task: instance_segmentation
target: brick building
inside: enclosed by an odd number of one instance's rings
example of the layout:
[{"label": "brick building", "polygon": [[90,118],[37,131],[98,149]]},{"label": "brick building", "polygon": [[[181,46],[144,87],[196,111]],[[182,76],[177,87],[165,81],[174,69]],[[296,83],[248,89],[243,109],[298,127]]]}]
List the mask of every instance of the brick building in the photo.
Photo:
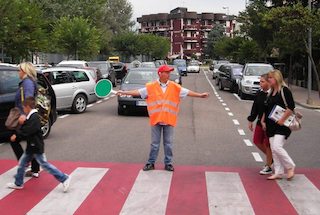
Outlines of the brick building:
[{"label": "brick building", "polygon": [[213,29],[216,24],[221,24],[225,25],[226,33],[227,36],[232,36],[235,28],[235,23],[234,16],[228,16],[222,13],[203,13],[199,14],[196,12],[189,12],[186,8],[178,7],[167,13],[163,13],[144,15],[136,19],[140,26],[139,33],[152,33],[160,36],[164,36],[170,38],[171,46],[169,57],[174,58],[191,58],[191,55],[202,56],[207,43],[208,34]]}]

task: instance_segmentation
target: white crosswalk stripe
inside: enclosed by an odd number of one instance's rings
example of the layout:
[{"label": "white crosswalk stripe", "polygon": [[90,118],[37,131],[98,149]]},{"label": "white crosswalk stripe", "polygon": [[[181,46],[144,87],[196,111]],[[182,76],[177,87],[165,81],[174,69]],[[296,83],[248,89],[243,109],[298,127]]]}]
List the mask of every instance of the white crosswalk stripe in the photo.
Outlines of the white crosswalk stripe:
[{"label": "white crosswalk stripe", "polygon": [[28,215],[46,214],[49,215],[63,214],[66,215],[73,214],[79,207],[86,198],[101,179],[106,173],[109,169],[101,168],[77,168],[71,175],[72,179],[69,193],[63,193],[62,188],[60,184],[53,190],[42,200],[33,208],[28,212]]},{"label": "white crosswalk stripe", "polygon": [[171,183],[172,173],[167,171],[159,170],[149,171],[148,172],[140,171],[140,172],[130,193],[124,205],[120,214],[125,215],[129,214],[132,215],[161,215],[165,214],[168,197]]},{"label": "white crosswalk stripe", "polygon": [[255,214],[249,200],[238,173],[213,172],[206,172],[206,176],[207,190],[208,196],[209,210],[210,214],[228,215],[233,214],[247,214],[245,215]]},{"label": "white crosswalk stripe", "polygon": [[293,181],[287,182],[286,180],[282,180],[278,181],[278,183],[280,187],[292,204],[295,208],[298,213],[298,214],[319,215],[320,213],[320,191],[303,175],[296,175]]}]

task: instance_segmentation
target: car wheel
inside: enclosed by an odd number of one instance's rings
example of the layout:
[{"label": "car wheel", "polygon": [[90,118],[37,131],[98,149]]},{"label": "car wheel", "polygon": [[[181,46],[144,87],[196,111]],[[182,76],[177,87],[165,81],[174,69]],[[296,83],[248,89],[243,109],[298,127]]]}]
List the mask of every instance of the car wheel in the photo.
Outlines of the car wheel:
[{"label": "car wheel", "polygon": [[236,85],[232,85],[231,89],[230,87],[230,92],[233,93],[237,93],[238,91],[238,86]]},{"label": "car wheel", "polygon": [[125,110],[119,106],[118,107],[118,115],[125,115]]},{"label": "car wheel", "polygon": [[85,111],[87,107],[87,101],[86,97],[82,94],[78,94],[80,95],[77,95],[73,102],[72,108],[73,112],[77,113],[81,113],[85,112]]},{"label": "car wheel", "polygon": [[48,137],[50,133],[51,129],[51,122],[50,118],[49,118],[47,123],[41,127],[42,132],[43,136],[44,139]]},{"label": "car wheel", "polygon": [[215,81],[215,85],[218,86],[219,82],[219,80],[216,76]]},{"label": "car wheel", "polygon": [[219,81],[219,90],[224,90],[224,88],[221,81]]},{"label": "car wheel", "polygon": [[243,93],[241,89],[239,91],[239,97],[244,100],[245,98],[246,100],[246,95]]}]

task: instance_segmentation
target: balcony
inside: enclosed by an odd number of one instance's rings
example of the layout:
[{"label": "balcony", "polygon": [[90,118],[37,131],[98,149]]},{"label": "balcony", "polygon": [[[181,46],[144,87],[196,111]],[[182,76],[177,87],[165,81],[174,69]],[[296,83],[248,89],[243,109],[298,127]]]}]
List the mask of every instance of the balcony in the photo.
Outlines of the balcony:
[{"label": "balcony", "polygon": [[198,30],[197,25],[191,24],[188,24],[184,25],[184,30]]},{"label": "balcony", "polygon": [[198,42],[198,38],[196,37],[184,37],[184,42],[190,43],[194,43]]},{"label": "balcony", "polygon": [[212,25],[202,25],[201,28],[203,31],[211,31],[212,30],[214,26]]}]

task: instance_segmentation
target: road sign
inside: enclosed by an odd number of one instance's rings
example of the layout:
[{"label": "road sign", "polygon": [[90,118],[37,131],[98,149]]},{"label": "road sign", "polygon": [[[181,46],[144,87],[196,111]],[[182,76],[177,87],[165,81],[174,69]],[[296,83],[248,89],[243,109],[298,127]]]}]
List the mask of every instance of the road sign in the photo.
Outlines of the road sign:
[{"label": "road sign", "polygon": [[117,92],[113,90],[112,89],[113,86],[112,85],[111,81],[107,79],[103,79],[103,80],[98,81],[96,85],[94,91],[95,89],[95,93],[97,97],[102,98],[106,97],[110,95],[112,93],[116,94]]}]

